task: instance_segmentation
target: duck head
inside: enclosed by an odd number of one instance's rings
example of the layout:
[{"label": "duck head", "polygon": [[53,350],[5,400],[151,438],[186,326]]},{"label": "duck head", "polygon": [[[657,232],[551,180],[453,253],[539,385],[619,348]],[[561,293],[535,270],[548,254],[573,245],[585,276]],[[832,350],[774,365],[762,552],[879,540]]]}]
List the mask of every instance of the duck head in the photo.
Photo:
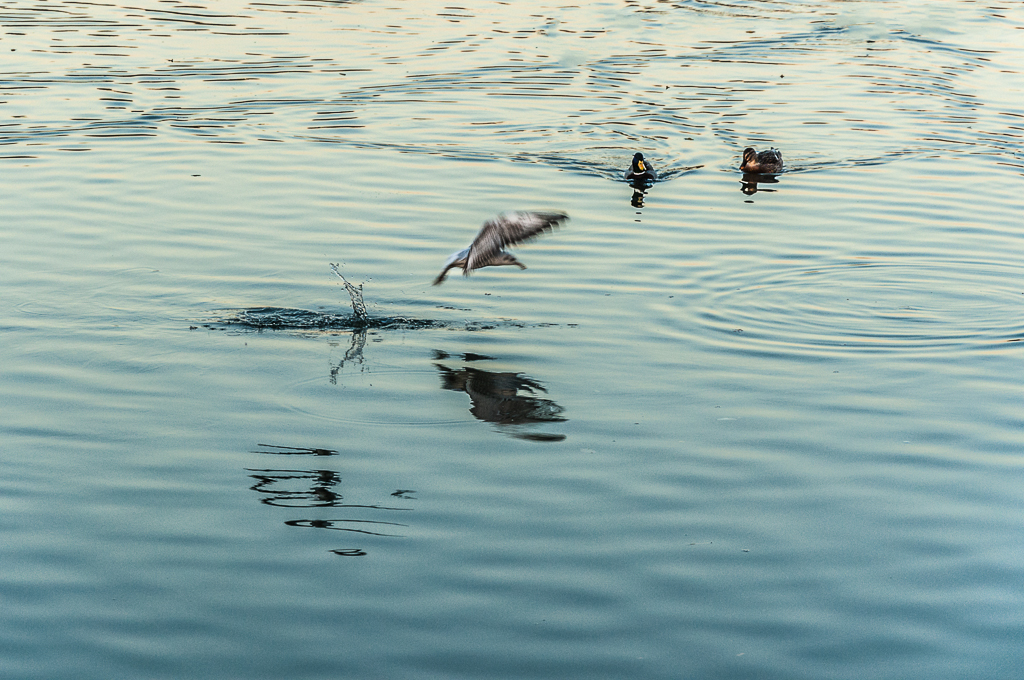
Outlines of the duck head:
[{"label": "duck head", "polygon": [[758,167],[757,154],[754,148],[749,147],[744,149],[740,169],[741,171],[755,173],[758,171]]},{"label": "duck head", "polygon": [[634,156],[632,162],[632,169],[634,173],[642,174],[647,172],[647,167],[644,160],[643,153],[637,152]]}]

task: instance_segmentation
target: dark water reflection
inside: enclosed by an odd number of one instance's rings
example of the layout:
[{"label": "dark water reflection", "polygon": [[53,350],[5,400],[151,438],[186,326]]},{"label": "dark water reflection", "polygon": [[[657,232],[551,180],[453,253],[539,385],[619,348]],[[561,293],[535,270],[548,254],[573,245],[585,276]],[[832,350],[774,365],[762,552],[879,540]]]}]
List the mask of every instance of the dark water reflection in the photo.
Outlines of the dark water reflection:
[{"label": "dark water reflection", "polygon": [[741,192],[749,196],[761,191],[765,191],[772,192],[777,190],[774,188],[767,188],[763,186],[759,187],[759,185],[772,185],[779,184],[777,177],[771,175],[751,174],[745,173],[741,180]]},{"label": "dark water reflection", "polygon": [[[289,526],[333,530],[385,537],[400,537],[399,534],[384,533],[367,528],[358,528],[365,525],[380,525],[404,527],[408,525],[397,523],[373,520],[347,519],[318,519],[314,520],[289,520],[284,523]],[[342,553],[337,550],[330,550],[338,554],[347,553],[354,549],[341,549]]]},{"label": "dark water reflection", "polygon": [[[525,431],[521,426],[549,423],[566,422],[566,418],[561,416],[565,409],[551,400],[535,396],[539,392],[547,393],[543,385],[534,379],[516,372],[494,372],[471,366],[452,368],[440,363],[434,363],[441,376],[442,389],[464,392],[470,397],[471,404],[470,411],[477,419],[498,425],[500,429],[515,438],[537,441],[555,442],[564,440],[566,435]],[[482,355],[462,355],[463,361],[478,361],[492,359]],[[435,351],[435,360],[457,358],[440,351]]]},{"label": "dark water reflection", "polygon": [[[344,509],[348,511],[412,511],[410,507],[396,507],[378,504],[359,504],[345,503],[340,490],[342,479],[339,471],[324,469],[261,469],[247,468],[251,478],[257,481],[249,488],[261,495],[259,501],[266,505],[282,508],[321,508]],[[380,537],[396,537],[401,535],[384,530],[385,527],[407,527],[407,524],[377,519],[355,518],[345,518],[287,519],[283,524],[292,527],[323,529]],[[295,447],[259,444],[264,449],[257,453],[280,455],[336,456],[339,452],[328,449]],[[364,556],[368,553],[360,548],[336,548],[329,551],[342,556]],[[400,489],[390,494],[391,499],[415,500],[412,490]]]},{"label": "dark water reflection", "polygon": [[633,192],[630,201],[631,206],[638,208],[644,208],[644,200],[647,190],[633,187]]},{"label": "dark water reflection", "polygon": [[294,447],[264,444],[257,444],[262,449],[257,453],[272,453],[282,455],[305,455],[328,456],[335,456],[339,453],[337,450],[318,448]]},{"label": "dark water reflection", "polygon": [[637,208],[643,208],[646,195],[650,191],[654,184],[653,182],[648,182],[632,181],[627,183],[632,189],[632,194],[630,200],[630,206]]},{"label": "dark water reflection", "polygon": [[[258,473],[250,476],[259,481],[251,489],[265,495],[260,499],[264,504],[286,507],[337,507],[340,503],[341,495],[330,490],[342,481],[337,473],[327,470],[261,470],[249,469],[250,472]],[[310,486],[301,490],[284,490],[280,487],[298,479],[303,487],[309,482]]]}]

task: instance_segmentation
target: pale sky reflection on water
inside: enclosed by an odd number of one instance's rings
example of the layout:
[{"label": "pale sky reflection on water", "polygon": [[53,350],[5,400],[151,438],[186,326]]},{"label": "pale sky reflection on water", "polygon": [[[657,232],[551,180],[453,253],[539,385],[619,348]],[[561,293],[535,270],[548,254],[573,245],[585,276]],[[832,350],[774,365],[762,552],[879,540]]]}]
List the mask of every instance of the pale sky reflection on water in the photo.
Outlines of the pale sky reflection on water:
[{"label": "pale sky reflection on water", "polygon": [[[276,0],[272,2],[10,3],[0,10],[0,95],[2,448],[0,666],[10,678],[464,677],[609,678],[1016,678],[1021,640],[1021,310],[1024,294],[1018,200],[1022,171],[1020,11],[968,3],[813,2],[406,3]],[[499,210],[565,210],[568,224],[516,250],[529,269],[491,268],[430,286],[442,263]],[[746,145],[781,147],[788,169],[773,181],[745,182],[736,168]],[[640,206],[621,174],[637,150],[661,173]],[[360,326],[331,263],[363,292],[370,320]]]}]

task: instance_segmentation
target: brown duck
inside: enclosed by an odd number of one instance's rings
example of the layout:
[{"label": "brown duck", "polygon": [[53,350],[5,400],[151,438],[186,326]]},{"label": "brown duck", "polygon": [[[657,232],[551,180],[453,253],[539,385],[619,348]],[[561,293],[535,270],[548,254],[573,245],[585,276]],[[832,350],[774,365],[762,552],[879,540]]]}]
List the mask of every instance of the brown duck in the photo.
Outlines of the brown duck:
[{"label": "brown duck", "polygon": [[743,159],[739,169],[747,174],[777,174],[783,171],[783,161],[781,151],[773,147],[769,149],[758,152],[753,148],[747,147],[743,152]]}]

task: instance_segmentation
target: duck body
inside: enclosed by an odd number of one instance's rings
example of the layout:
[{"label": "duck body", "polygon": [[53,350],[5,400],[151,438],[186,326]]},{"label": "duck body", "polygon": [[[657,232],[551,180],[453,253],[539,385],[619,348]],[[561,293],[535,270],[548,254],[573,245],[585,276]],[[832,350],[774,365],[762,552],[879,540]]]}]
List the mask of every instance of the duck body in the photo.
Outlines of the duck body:
[{"label": "duck body", "polygon": [[781,151],[773,147],[769,149],[758,152],[753,148],[747,147],[743,152],[743,159],[739,169],[747,174],[777,174],[782,172],[783,168],[783,161]]},{"label": "duck body", "polygon": [[657,179],[657,173],[647,160],[645,160],[642,153],[636,152],[630,166],[624,173],[624,179],[634,185],[641,184],[653,184]]},{"label": "duck body", "polygon": [[449,270],[458,267],[462,268],[464,276],[468,276],[472,270],[490,266],[514,265],[522,269],[528,268],[504,248],[528,241],[553,229],[569,218],[563,213],[515,211],[501,214],[485,223],[471,245],[451,255],[445,263],[442,271],[432,283],[439,286],[445,279]]}]

